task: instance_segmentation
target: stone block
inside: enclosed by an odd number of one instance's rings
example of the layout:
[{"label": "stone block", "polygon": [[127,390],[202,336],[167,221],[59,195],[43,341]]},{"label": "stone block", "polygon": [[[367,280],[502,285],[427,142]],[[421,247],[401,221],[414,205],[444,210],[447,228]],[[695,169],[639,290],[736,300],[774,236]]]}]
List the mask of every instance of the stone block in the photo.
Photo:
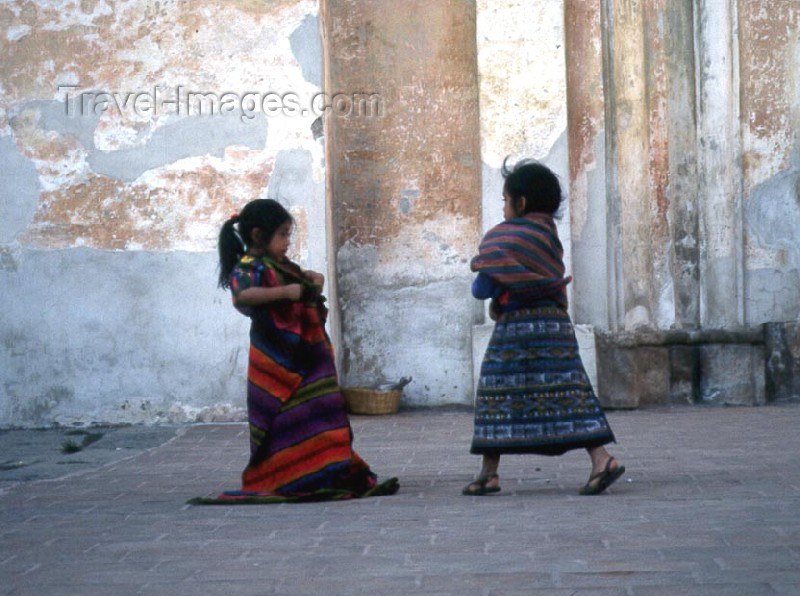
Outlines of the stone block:
[{"label": "stone block", "polygon": [[639,381],[640,405],[659,405],[667,403],[670,393],[670,360],[668,347],[642,347],[637,350],[637,361]]},{"label": "stone block", "polygon": [[768,401],[777,400],[800,399],[800,321],[793,322],[771,323],[764,324],[766,368],[765,372],[766,376],[765,382]]},{"label": "stone block", "polygon": [[700,373],[699,396],[701,402],[725,405],[760,405],[765,403],[764,346],[755,344],[709,344],[700,346]]},{"label": "stone block", "polygon": [[669,347],[669,375],[670,373],[668,404],[693,404],[697,399],[697,389],[699,381],[698,349],[696,346],[677,345]]},{"label": "stone block", "polygon": [[639,395],[636,390],[635,371],[635,363],[631,350],[620,348],[607,336],[602,334],[597,336],[597,359],[598,381],[595,391],[603,407],[634,408],[639,407]]},{"label": "stone block", "polygon": [[666,347],[630,346],[619,346],[611,335],[597,335],[597,393],[602,405],[611,408],[635,408],[641,405],[651,405],[668,403],[670,378],[669,373],[669,352]]}]

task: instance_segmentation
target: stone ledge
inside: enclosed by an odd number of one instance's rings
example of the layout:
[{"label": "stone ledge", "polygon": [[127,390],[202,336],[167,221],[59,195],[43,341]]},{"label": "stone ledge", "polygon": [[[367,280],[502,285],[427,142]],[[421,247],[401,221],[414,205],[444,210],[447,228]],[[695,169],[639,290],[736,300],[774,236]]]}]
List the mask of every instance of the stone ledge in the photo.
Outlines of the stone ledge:
[{"label": "stone ledge", "polygon": [[731,330],[655,331],[621,332],[595,331],[598,380],[596,389],[602,405],[612,408],[636,408],[641,406],[677,404],[760,405],[777,400],[800,398],[800,322],[766,323],[757,327]]},{"label": "stone ledge", "polygon": [[688,331],[684,330],[646,330],[631,332],[597,332],[606,335],[613,335],[615,344],[620,347],[648,347],[682,345],[727,344],[752,344],[757,345],[765,343],[765,333],[762,327],[726,330],[710,329]]}]

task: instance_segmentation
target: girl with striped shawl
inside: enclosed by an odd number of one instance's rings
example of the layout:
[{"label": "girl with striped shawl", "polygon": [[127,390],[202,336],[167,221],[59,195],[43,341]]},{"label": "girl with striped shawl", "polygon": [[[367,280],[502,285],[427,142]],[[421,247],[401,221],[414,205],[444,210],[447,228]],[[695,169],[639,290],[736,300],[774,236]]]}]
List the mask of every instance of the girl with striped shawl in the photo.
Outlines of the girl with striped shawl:
[{"label": "girl with striped shawl", "polygon": [[479,299],[491,299],[490,314],[496,325],[482,363],[476,399],[474,430],[471,453],[483,455],[482,468],[477,478],[462,490],[465,495],[481,495],[501,491],[497,471],[502,453],[532,453],[544,455],[559,455],[573,449],[585,448],[591,457],[592,468],[588,482],[580,489],[581,494],[599,494],[620,477],[625,469],[603,447],[615,439],[583,367],[571,321],[567,312],[566,286],[572,278],[564,276],[563,251],[553,218],[562,200],[559,181],[553,172],[538,162],[522,161],[509,171],[504,165],[504,220],[487,233],[471,263],[472,270],[478,274],[473,284],[473,295]]},{"label": "girl with striped shawl", "polygon": [[251,457],[242,475],[242,490],[226,492],[215,499],[201,500],[216,503],[246,503],[294,500],[338,499],[394,493],[399,487],[395,478],[378,485],[375,475],[352,448],[352,433],[337,379],[332,347],[324,327],[327,312],[321,292],[324,281],[322,274],[303,270],[287,258],[293,222],[289,213],[276,200],[260,199],[251,202],[224,224],[219,237],[220,267],[219,286],[232,289],[234,307],[252,319],[247,380],[247,396]]}]

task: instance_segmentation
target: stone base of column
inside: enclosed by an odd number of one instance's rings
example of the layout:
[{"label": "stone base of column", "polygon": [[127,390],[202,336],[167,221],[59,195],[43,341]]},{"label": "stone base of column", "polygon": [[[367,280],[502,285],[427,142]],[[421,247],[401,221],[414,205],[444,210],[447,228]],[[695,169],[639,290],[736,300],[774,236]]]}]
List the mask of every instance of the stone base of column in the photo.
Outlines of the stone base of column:
[{"label": "stone base of column", "polygon": [[651,405],[690,404],[731,405],[760,405],[774,401],[800,398],[800,322],[769,323],[752,328],[733,330],[607,332],[596,331],[598,379],[597,392],[602,404],[611,408],[634,408]]}]

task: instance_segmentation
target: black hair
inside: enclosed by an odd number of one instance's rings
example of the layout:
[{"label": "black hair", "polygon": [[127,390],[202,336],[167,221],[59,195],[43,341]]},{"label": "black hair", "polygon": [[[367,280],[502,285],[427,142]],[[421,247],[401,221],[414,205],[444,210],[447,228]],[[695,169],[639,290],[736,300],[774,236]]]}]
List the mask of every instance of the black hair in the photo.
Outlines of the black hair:
[{"label": "black hair", "polygon": [[218,246],[220,270],[218,284],[222,288],[230,288],[230,275],[239,259],[245,254],[252,242],[251,233],[256,228],[260,228],[265,242],[270,242],[277,229],[286,222],[294,220],[287,210],[279,203],[271,199],[257,199],[248,203],[239,214],[233,216],[224,223],[219,234]]},{"label": "black hair", "polygon": [[509,195],[516,212],[521,196],[526,198],[524,210],[518,214],[522,216],[526,213],[537,212],[555,215],[561,205],[562,199],[561,187],[557,176],[546,166],[536,160],[526,159],[517,162],[510,170],[507,166],[508,157],[504,160],[501,172],[505,180],[503,191]]}]

